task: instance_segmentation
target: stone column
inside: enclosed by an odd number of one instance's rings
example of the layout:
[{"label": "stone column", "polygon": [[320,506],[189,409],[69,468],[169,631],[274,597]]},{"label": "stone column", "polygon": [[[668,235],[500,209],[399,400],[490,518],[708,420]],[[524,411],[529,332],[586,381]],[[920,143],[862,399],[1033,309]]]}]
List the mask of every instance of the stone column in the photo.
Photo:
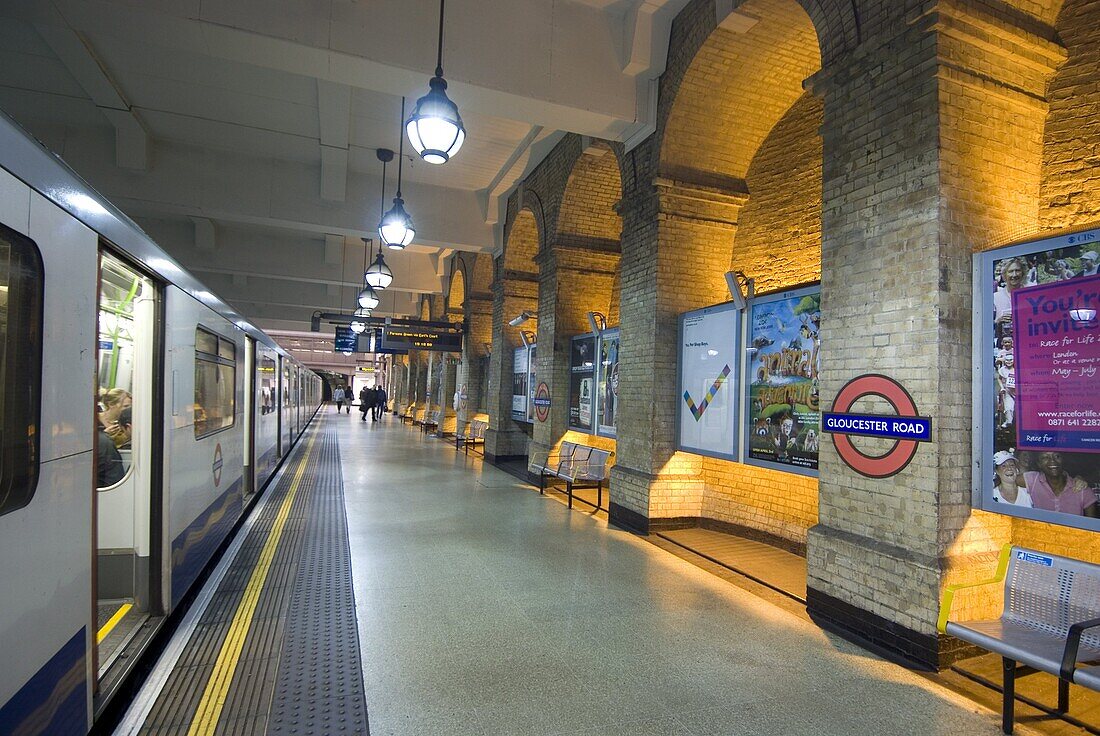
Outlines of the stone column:
[{"label": "stone column", "polygon": [[[945,666],[958,650],[935,632],[940,596],[944,582],[991,569],[993,552],[1007,538],[1008,524],[1002,517],[971,513],[971,251],[1036,227],[1047,79],[1065,56],[1049,35],[1012,26],[1020,18],[944,3],[919,16],[885,18],[866,28],[861,54],[829,65],[812,80],[814,91],[823,95],[822,350],[821,393],[825,409],[846,381],[869,371],[888,375],[906,386],[921,414],[931,418],[933,441],[920,446],[912,462],[893,478],[873,479],[856,474],[839,459],[831,443],[821,443],[819,524],[810,529],[808,541],[808,610],[818,621],[876,642],[911,660],[928,666]],[[889,411],[889,407],[861,401],[852,411]],[[863,451],[881,455],[888,447],[866,441]]]},{"label": "stone column", "polygon": [[504,272],[501,256],[494,263],[495,278],[491,288],[493,297],[492,318],[492,350],[490,356],[490,366],[488,411],[490,418],[485,443],[485,457],[492,462],[528,457],[529,436],[527,425],[515,422],[511,419],[514,350],[521,345],[520,331],[533,329],[535,325],[530,321],[519,327],[511,327],[508,322],[526,310],[535,313],[538,307],[538,282],[532,279]]},{"label": "stone column", "polygon": [[457,382],[458,389],[465,392],[465,404],[460,406],[457,421],[459,427],[463,427],[479,413],[478,408],[482,403],[481,389],[483,378],[482,357],[486,354],[485,345],[491,345],[493,334],[493,303],[491,299],[468,296],[466,304],[466,314],[467,332],[464,339],[461,365]]},{"label": "stone column", "polygon": [[395,356],[390,356],[391,361],[390,376],[389,384],[386,388],[388,394],[392,400],[392,408],[395,413],[399,413],[403,410],[405,402],[404,399],[405,388],[407,377],[404,356]]},{"label": "stone column", "polygon": [[454,405],[454,395],[457,388],[456,382],[459,356],[455,354],[441,352],[440,356],[443,366],[441,379],[439,404],[442,412],[439,430],[439,435],[451,434],[455,432],[457,415]]},{"label": "stone column", "polygon": [[542,464],[568,429],[569,407],[571,337],[591,331],[587,316],[588,311],[606,311],[620,260],[620,253],[590,250],[573,246],[556,245],[544,250],[536,260],[539,266],[539,295],[536,370],[539,381],[548,383],[552,403],[546,422],[535,421],[529,459],[530,465]]},{"label": "stone column", "polygon": [[621,290],[620,397],[616,464],[612,470],[610,514],[611,522],[644,531],[661,526],[661,519],[700,516],[703,486],[700,456],[676,453],[678,390],[677,374],[678,316],[683,312],[729,300],[724,275],[729,266],[739,213],[747,199],[747,193],[660,178],[625,196],[620,210],[623,217]]}]

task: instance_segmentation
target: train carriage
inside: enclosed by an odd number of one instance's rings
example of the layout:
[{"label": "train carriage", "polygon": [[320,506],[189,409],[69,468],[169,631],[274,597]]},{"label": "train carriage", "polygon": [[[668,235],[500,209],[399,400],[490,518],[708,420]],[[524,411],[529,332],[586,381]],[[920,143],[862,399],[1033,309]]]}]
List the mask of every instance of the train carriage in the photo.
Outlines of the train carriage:
[{"label": "train carriage", "polygon": [[138,228],[7,117],[0,116],[0,401],[0,646],[6,665],[0,672],[0,733],[86,734],[165,620],[184,601],[228,535],[317,412],[321,380],[180,267]]}]

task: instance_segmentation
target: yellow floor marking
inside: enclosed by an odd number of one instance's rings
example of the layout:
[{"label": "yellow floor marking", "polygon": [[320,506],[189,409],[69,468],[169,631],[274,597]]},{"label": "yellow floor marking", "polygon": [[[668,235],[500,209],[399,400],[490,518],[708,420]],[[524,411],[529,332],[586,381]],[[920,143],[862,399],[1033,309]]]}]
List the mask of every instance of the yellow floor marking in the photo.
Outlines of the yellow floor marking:
[{"label": "yellow floor marking", "polygon": [[97,633],[97,644],[103,643],[103,641],[132,608],[132,604],[128,603],[121,606],[117,612],[111,617]]},{"label": "yellow floor marking", "polygon": [[281,504],[271,531],[252,572],[242,598],[238,606],[188,732],[188,736],[211,736],[214,732],[226,701],[228,691],[242,652],[262,590],[280,540],[316,437],[316,432],[310,439],[286,496]]}]

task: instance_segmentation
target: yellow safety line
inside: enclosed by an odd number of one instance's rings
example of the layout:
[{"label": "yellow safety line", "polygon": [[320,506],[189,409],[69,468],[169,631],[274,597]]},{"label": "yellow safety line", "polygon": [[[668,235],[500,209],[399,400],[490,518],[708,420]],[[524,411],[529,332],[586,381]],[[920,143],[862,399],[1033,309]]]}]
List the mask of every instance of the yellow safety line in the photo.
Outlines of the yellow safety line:
[{"label": "yellow safety line", "polygon": [[97,644],[100,644],[111,632],[117,625],[122,620],[132,607],[132,604],[128,603],[121,606],[117,612],[111,617],[97,633]]},{"label": "yellow safety line", "polygon": [[216,728],[258,604],[260,594],[264,586],[311,451],[316,437],[315,433],[306,448],[288,492],[279,509],[272,529],[253,570],[213,669],[188,732],[188,736],[211,736]]}]

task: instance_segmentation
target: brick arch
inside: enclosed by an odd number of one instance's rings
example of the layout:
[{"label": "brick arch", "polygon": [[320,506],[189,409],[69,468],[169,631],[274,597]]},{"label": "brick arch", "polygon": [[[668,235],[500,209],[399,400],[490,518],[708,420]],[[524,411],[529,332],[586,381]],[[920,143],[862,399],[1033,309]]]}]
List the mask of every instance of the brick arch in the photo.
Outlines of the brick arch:
[{"label": "brick arch", "polygon": [[421,320],[427,321],[431,319],[431,301],[429,296],[425,295],[421,297],[419,311],[418,315]]},{"label": "brick arch", "polygon": [[467,293],[472,296],[482,296],[489,295],[493,278],[493,260],[490,254],[480,253],[473,258],[472,266],[468,265],[466,285]]},{"label": "brick arch", "polygon": [[618,251],[623,222],[616,208],[622,197],[622,183],[618,156],[606,142],[596,140],[582,150],[575,160],[564,187],[556,220],[555,244],[571,245],[595,250]]},{"label": "brick arch", "polygon": [[673,39],[676,62],[662,80],[662,108],[658,123],[659,149],[656,153],[658,171],[664,176],[732,190],[742,190],[750,163],[774,125],[803,94],[802,81],[820,69],[822,56],[813,15],[823,16],[823,5],[793,0],[745,0],[735,12],[747,20],[734,30],[715,26],[713,3],[694,3],[676,20],[683,25]]},{"label": "brick arch", "polygon": [[749,165],[746,179],[751,196],[740,213],[738,227],[734,238],[730,268],[742,271],[755,278],[757,292],[767,292],[821,279],[822,142],[818,132],[822,124],[823,101],[809,93],[804,93],[772,129]]},{"label": "brick arch", "polygon": [[445,309],[447,317],[452,321],[462,321],[465,315],[467,289],[466,284],[467,280],[466,275],[467,267],[464,259],[460,256],[454,259],[452,273],[448,291],[445,302]]},{"label": "brick arch", "polygon": [[529,206],[519,209],[511,223],[505,240],[504,257],[504,270],[508,272],[527,274],[533,277],[537,275],[538,269],[535,260],[540,248],[542,231],[535,213]]},{"label": "brick arch", "polygon": [[1048,83],[1047,94],[1049,105],[1044,132],[1040,194],[1040,224],[1047,229],[1078,227],[1100,221],[1100,178],[1082,175],[1094,167],[1095,152],[1100,150],[1100,118],[1096,114],[1100,100],[1100,5],[1091,0],[1065,0],[1054,27],[1068,54],[1067,60]]}]

